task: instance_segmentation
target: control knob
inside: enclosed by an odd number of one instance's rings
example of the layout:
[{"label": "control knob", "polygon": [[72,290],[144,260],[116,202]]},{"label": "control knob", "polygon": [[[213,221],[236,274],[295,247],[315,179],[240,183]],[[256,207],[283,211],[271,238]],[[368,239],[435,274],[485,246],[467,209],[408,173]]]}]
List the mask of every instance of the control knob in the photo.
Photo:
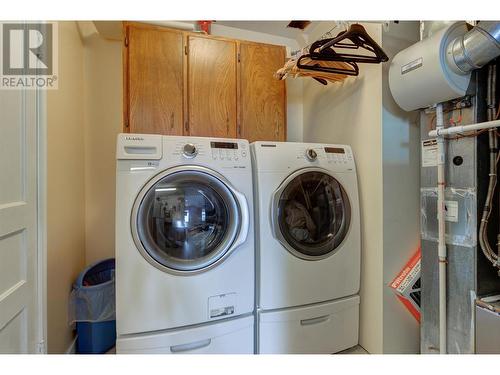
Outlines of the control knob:
[{"label": "control knob", "polygon": [[183,148],[183,155],[188,158],[193,158],[197,155],[198,151],[195,145],[191,143],[187,143],[189,144],[185,144]]},{"label": "control knob", "polygon": [[306,152],[306,156],[309,161],[313,161],[317,159],[317,154],[315,150],[313,149],[308,149]]}]

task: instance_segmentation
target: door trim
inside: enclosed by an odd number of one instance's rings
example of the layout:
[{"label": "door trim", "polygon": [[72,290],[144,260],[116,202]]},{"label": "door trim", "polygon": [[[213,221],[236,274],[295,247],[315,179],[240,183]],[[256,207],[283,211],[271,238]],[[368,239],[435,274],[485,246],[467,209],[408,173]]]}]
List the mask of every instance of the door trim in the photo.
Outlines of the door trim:
[{"label": "door trim", "polygon": [[37,149],[37,253],[37,294],[37,332],[38,337],[37,342],[37,347],[33,350],[39,354],[47,354],[47,94],[46,90],[41,89],[37,89],[36,95]]}]

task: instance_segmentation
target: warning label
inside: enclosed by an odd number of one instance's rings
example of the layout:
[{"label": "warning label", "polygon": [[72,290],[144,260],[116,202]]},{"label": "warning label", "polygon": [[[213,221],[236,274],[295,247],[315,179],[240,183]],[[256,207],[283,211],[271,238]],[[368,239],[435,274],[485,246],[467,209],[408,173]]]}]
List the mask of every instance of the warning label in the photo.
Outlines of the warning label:
[{"label": "warning label", "polygon": [[437,143],[436,139],[430,139],[428,140],[422,141],[421,147],[422,163],[422,167],[436,167],[437,165]]},{"label": "warning label", "polygon": [[451,222],[458,222],[458,201],[445,201],[445,220]]}]

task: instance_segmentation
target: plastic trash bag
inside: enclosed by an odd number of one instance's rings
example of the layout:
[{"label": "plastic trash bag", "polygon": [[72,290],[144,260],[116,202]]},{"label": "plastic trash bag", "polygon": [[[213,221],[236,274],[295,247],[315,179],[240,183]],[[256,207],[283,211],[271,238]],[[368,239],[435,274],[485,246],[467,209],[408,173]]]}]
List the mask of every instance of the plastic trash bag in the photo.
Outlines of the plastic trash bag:
[{"label": "plastic trash bag", "polygon": [[115,259],[108,259],[94,264],[84,270],[79,276],[75,282],[69,298],[69,324],[76,322],[99,322],[115,320],[115,280],[114,276],[115,266]]}]

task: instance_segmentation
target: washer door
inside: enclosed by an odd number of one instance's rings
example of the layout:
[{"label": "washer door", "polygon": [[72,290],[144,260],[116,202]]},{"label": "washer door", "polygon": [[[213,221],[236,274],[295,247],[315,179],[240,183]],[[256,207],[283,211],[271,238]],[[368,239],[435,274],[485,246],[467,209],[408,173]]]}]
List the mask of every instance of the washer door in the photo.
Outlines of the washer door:
[{"label": "washer door", "polygon": [[132,212],[131,223],[133,239],[141,254],[153,265],[161,270],[173,273],[192,273],[209,269],[226,257],[231,251],[245,240],[248,230],[248,209],[244,196],[232,188],[222,176],[206,168],[194,166],[184,166],[180,168],[173,168],[158,175],[145,185],[136,199]]},{"label": "washer door", "polygon": [[317,260],[325,258],[333,254],[346,237],[348,232],[351,218],[351,206],[346,192],[338,180],[326,171],[319,168],[308,168],[294,173],[285,180],[274,194],[273,205],[273,225],[276,238],[295,256],[308,260]]}]

